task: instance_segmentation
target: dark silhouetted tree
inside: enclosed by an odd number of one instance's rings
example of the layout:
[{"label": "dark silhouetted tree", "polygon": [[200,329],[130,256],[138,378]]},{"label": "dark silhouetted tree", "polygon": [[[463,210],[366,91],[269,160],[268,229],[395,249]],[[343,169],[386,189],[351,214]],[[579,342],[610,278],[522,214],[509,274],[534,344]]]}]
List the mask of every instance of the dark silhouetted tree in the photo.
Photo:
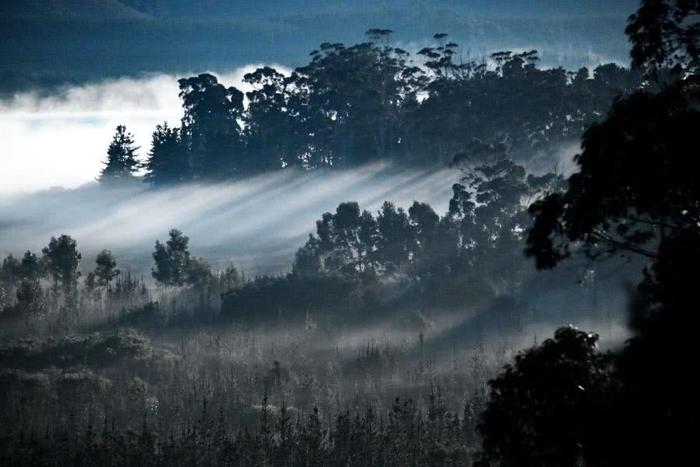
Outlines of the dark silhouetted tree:
[{"label": "dark silhouetted tree", "polygon": [[41,314],[45,311],[46,307],[41,287],[38,281],[34,280],[23,280],[20,284],[16,292],[17,302],[16,307],[19,312],[24,315],[31,315],[35,316]]},{"label": "dark silhouetted tree", "polygon": [[295,88],[304,90],[309,99],[305,107],[304,120],[310,124],[311,153],[306,164],[312,167],[356,165],[370,160],[383,158],[398,154],[401,137],[399,118],[402,103],[406,97],[413,94],[406,90],[407,81],[400,76],[406,67],[406,52],[388,45],[389,30],[370,30],[368,36],[374,41],[346,47],[340,43],[324,43],[311,54],[312,59],[309,64],[296,70]]},{"label": "dark silhouetted tree", "polygon": [[651,70],[679,66],[688,71],[697,71],[699,65],[700,51],[700,23],[697,18],[700,13],[700,2],[696,0],[642,0],[641,4],[636,13],[630,16],[626,32],[633,44],[631,55],[633,64],[638,67],[644,67]]},{"label": "dark silhouetted tree", "polygon": [[540,345],[517,355],[513,365],[508,365],[498,377],[489,382],[490,396],[479,429],[483,437],[483,459],[501,466],[556,466],[597,465],[597,437],[604,422],[600,417],[604,410],[601,403],[608,394],[610,382],[610,366],[606,358],[596,350],[597,335],[588,334],[571,327],[565,327],[556,331],[553,339],[547,339]]},{"label": "dark silhouetted tree", "polygon": [[355,166],[378,160],[398,160],[405,164],[445,164],[468,140],[506,141],[521,159],[552,157],[552,147],[578,138],[586,126],[599,120],[615,96],[628,94],[640,85],[641,73],[611,64],[570,72],[561,68],[539,69],[539,53],[503,51],[490,55],[496,68],[464,56],[460,46],[443,33],[435,34],[436,45],[423,48],[415,56],[390,44],[392,30],[376,28],[366,31],[367,42],[347,46],[341,43],[323,43],[310,54],[310,62],[287,74],[266,66],[245,75],[244,81],[253,88],[245,96],[237,89],[220,84],[215,76],[206,73],[179,80],[184,113],[180,128],[156,127],[145,178],[155,185],[192,180],[215,180],[289,167],[308,169]]},{"label": "dark silhouetted tree", "polygon": [[20,274],[21,266],[20,262],[13,254],[9,254],[8,256],[3,259],[2,267],[0,270],[0,278],[4,282],[8,284],[12,284],[16,283],[19,278]]},{"label": "dark silhouetted tree", "polygon": [[700,188],[694,175],[700,168],[694,149],[693,128],[700,126],[700,114],[691,103],[693,90],[681,85],[656,94],[641,92],[614,105],[606,121],[587,130],[583,138],[583,152],[575,158],[580,170],[569,178],[567,193],[551,195],[533,204],[530,210],[535,216],[535,224],[528,237],[528,252],[536,258],[539,267],[551,267],[571,253],[571,249],[580,242],[588,254],[596,256],[602,253],[627,252],[654,259],[659,241],[671,241],[674,236],[688,228],[695,229],[700,215]]},{"label": "dark silhouetted tree", "polygon": [[303,97],[298,89],[292,89],[295,76],[287,77],[271,67],[263,67],[245,75],[243,80],[255,88],[245,94],[249,102],[245,115],[246,127],[244,133],[246,140],[246,164],[251,172],[278,169],[284,167],[297,165],[301,163],[298,156],[305,151],[303,133],[305,126],[300,114],[303,110]]},{"label": "dark silhouetted tree", "polygon": [[146,165],[147,172],[144,178],[154,185],[158,186],[171,184],[188,180],[191,178],[191,171],[188,152],[186,147],[181,138],[179,128],[171,128],[165,123],[162,125],[158,125],[152,136],[152,145]]},{"label": "dark silhouetted tree", "polygon": [[243,113],[243,93],[234,87],[226,87],[219,83],[216,77],[206,73],[197,76],[178,80],[184,113],[180,136],[189,154],[193,179],[212,179],[223,178],[244,173],[246,168],[242,160],[242,145],[238,120]]},{"label": "dark silhouetted tree", "polygon": [[397,208],[391,203],[385,201],[376,218],[377,229],[376,238],[376,250],[375,255],[377,262],[381,264],[383,268],[386,272],[394,272],[404,265],[408,263],[411,258],[411,244],[412,238],[408,215],[402,208]]},{"label": "dark silhouetted tree", "polygon": [[697,61],[698,28],[689,15],[697,14],[697,1],[644,1],[637,14],[631,17],[628,32],[633,43],[633,58],[636,64],[654,68],[679,65],[684,73],[676,73],[677,79],[636,93],[615,103],[604,122],[591,126],[583,136],[582,151],[575,160],[580,170],[569,178],[566,192],[551,194],[536,202],[529,209],[536,218],[527,238],[527,253],[533,255],[539,268],[551,268],[575,252],[582,251],[593,257],[604,255],[638,255],[648,262],[632,308],[631,323],[637,334],[617,356],[615,377],[620,388],[611,397],[613,402],[606,424],[610,429],[611,442],[603,447],[610,465],[678,465],[694,455],[692,433],[697,430],[700,414],[692,388],[694,384],[694,367],[699,357],[695,334],[700,324],[696,311],[697,265],[700,260],[700,185],[696,176],[700,168],[695,134],[700,125],[698,79],[691,64]]},{"label": "dark silhouetted tree", "polygon": [[104,162],[105,166],[100,174],[99,182],[103,184],[111,184],[123,182],[133,179],[134,176],[140,165],[137,159],[136,152],[139,148],[135,146],[133,135],[128,133],[125,126],[119,125],[116,129],[113,139],[108,148],[107,153],[107,160]]}]

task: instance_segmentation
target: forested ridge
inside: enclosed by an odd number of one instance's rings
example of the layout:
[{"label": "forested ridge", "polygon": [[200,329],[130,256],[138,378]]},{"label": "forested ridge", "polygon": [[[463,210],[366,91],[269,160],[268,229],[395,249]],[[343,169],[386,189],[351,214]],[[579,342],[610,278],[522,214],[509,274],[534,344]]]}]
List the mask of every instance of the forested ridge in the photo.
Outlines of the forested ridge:
[{"label": "forested ridge", "polygon": [[[244,81],[254,89],[245,93],[232,86],[227,87],[209,73],[178,80],[183,114],[180,127],[157,126],[144,168],[147,180],[156,186],[195,180],[217,180],[294,167],[306,170],[355,167],[369,162],[390,161],[406,166],[447,165],[457,153],[468,151],[474,140],[506,144],[521,161],[536,157],[545,158],[549,170],[558,162],[552,158],[559,146],[577,140],[586,126],[600,119],[615,97],[629,93],[640,85],[640,73],[611,63],[570,72],[562,68],[540,69],[536,50],[519,53],[504,51],[474,59],[445,33],[435,34],[435,46],[425,47],[413,54],[391,44],[391,30],[375,29],[367,31],[368,42],[347,46],[340,43],[324,43],[310,54],[311,62],[287,74],[266,66],[245,75]],[[100,180],[104,182],[137,172],[132,155],[110,154]],[[135,148],[122,127],[118,129],[113,144],[127,152]]]},{"label": "forested ridge", "polygon": [[[603,64],[591,73],[537,68],[537,53],[500,52],[481,62],[466,60],[444,33],[414,57],[390,45],[390,30],[369,30],[369,42],[353,46],[325,44],[311,54],[311,62],[288,75],[264,67],[244,77],[255,89],[245,95],[205,74],[179,81],[184,112],[180,127],[158,126],[144,168],[128,129],[118,126],[99,182],[105,187],[138,182],[140,169],[156,190],[171,184],[225,180],[293,167],[303,170],[351,168],[378,161],[425,167],[451,165],[458,173],[448,205],[433,207],[416,199],[407,209],[386,201],[374,212],[350,200],[321,215],[286,274],[250,277],[232,265],[219,271],[198,255],[186,233],[174,228],[154,241],[148,277],[128,269],[109,248],[88,259],[70,234],[51,237],[41,251],[6,256],[0,269],[0,421],[1,465],[389,465],[560,466],[687,465],[695,458],[694,437],[700,423],[692,369],[697,366],[696,268],[700,257],[700,200],[695,132],[700,124],[698,83],[700,3],[696,0],[644,0],[628,22],[632,69]],[[582,141],[572,175],[533,173],[532,160],[573,139]]]}]

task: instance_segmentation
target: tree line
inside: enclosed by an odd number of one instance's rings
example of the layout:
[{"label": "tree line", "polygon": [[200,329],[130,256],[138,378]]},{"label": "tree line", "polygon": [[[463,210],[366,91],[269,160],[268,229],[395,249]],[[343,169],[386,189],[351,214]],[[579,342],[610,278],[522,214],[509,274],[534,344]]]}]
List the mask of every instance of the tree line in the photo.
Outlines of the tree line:
[{"label": "tree line", "polygon": [[[296,254],[294,273],[305,275],[324,273],[358,273],[389,274],[406,273],[426,278],[436,275],[448,276],[466,268],[483,273],[496,267],[494,258],[501,257],[504,263],[517,263],[519,244],[531,221],[526,212],[528,204],[541,193],[558,189],[564,181],[554,173],[541,176],[529,175],[524,167],[514,162],[503,144],[491,145],[476,141],[470,145],[468,154],[463,153],[456,155],[452,162],[463,170],[461,182],[452,186],[453,193],[444,216],[439,216],[430,205],[416,201],[407,211],[388,202],[384,203],[375,215],[365,210],[361,212],[356,202],[341,203],[334,213],[325,213],[317,222],[316,231]],[[493,276],[503,276],[504,270],[493,272]]]},{"label": "tree line", "polygon": [[[418,299],[411,308],[423,309],[460,307],[504,293],[514,295],[520,286],[533,276],[534,270],[521,254],[526,234],[532,223],[527,211],[529,205],[547,192],[561,191],[564,185],[563,177],[551,173],[535,177],[514,160],[504,143],[492,144],[474,140],[453,157],[451,164],[462,171],[460,182],[453,185],[451,197],[444,215],[439,215],[429,204],[416,201],[406,210],[386,201],[376,213],[362,210],[356,202],[341,202],[334,212],[325,212],[316,223],[315,233],[296,251],[290,274],[233,281],[235,286],[223,291],[221,310],[213,312],[227,319],[264,319],[274,316],[292,320],[309,311],[336,318],[348,312],[349,305],[379,315],[381,297],[389,292],[381,282],[386,279],[405,284]],[[129,281],[120,283],[116,259],[110,250],[104,250],[97,255],[94,269],[83,278],[83,295],[78,293],[80,255],[75,238],[63,235],[52,239],[41,257],[27,251],[21,260],[11,255],[6,257],[0,270],[0,289],[4,291],[5,317],[19,319],[43,314],[47,301],[70,314],[78,305],[80,296],[102,300],[106,297],[116,298],[112,283],[130,289]],[[189,238],[177,229],[172,229],[166,242],[156,241],[152,256],[154,265],[151,275],[158,285],[175,287],[191,286],[202,291],[221,278],[206,262],[189,252]],[[50,298],[42,292],[41,279],[50,285]]]},{"label": "tree line", "polygon": [[[20,259],[11,254],[4,258],[0,267],[0,320],[7,324],[22,324],[29,328],[50,316],[58,320],[65,331],[72,329],[77,322],[81,310],[85,309],[89,312],[100,303],[117,307],[144,305],[148,296],[145,281],[132,276],[128,270],[124,273],[118,268],[117,259],[111,250],[105,249],[96,254],[93,268],[83,277],[80,266],[83,254],[79,251],[77,241],[69,235],[65,234],[52,238],[39,255],[27,250]],[[199,287],[210,286],[219,280],[229,288],[238,284],[242,278],[233,266],[220,273],[213,272],[210,266],[202,259],[191,255],[189,248],[189,238],[177,229],[172,229],[166,242],[156,241],[152,256],[154,265],[151,271],[152,278],[161,286],[172,287],[192,286]]]},{"label": "tree line", "polygon": [[223,179],[291,167],[307,169],[350,167],[373,161],[392,160],[405,164],[446,164],[476,138],[489,143],[505,143],[521,160],[553,149],[557,144],[576,140],[587,125],[600,119],[615,96],[628,94],[640,85],[641,73],[611,63],[570,72],[561,68],[543,69],[538,67],[537,51],[519,53],[503,51],[475,60],[443,33],[435,34],[435,44],[413,54],[390,44],[391,30],[369,29],[366,42],[349,46],[339,43],[325,43],[311,53],[311,61],[288,74],[266,66],[245,75],[243,80],[254,89],[246,93],[218,82],[217,77],[206,73],[178,80],[183,113],[179,128],[164,123],[156,127],[146,162],[138,163],[133,137],[123,125],[118,127],[107,153],[107,159],[99,180],[106,183],[132,178],[139,169],[145,169],[145,180],[156,186],[188,181]]},{"label": "tree line", "polygon": [[429,204],[416,201],[406,210],[386,201],[376,213],[361,209],[356,202],[341,202],[334,212],[325,212],[316,223],[315,231],[295,254],[291,273],[278,277],[259,277],[223,295],[222,315],[229,318],[258,320],[280,315],[287,320],[312,311],[325,315],[336,313],[381,315],[383,296],[388,294],[386,283],[404,284],[408,291],[400,295],[404,301],[394,305],[420,310],[439,309],[457,309],[471,306],[500,294],[516,295],[519,287],[533,277],[534,270],[522,254],[526,233],[532,224],[527,207],[544,193],[561,190],[565,181],[555,173],[535,176],[513,160],[504,144],[488,144],[474,140],[466,152],[453,157],[453,164],[462,170],[461,180],[452,187],[453,193],[444,215],[439,215]]}]

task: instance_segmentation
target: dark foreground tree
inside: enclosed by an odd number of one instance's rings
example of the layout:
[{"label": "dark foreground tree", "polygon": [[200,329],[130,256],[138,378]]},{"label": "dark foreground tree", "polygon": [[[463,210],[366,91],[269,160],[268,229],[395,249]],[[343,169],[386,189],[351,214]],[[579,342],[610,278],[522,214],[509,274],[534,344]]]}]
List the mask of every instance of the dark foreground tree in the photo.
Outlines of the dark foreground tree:
[{"label": "dark foreground tree", "polygon": [[[700,411],[697,404],[694,369],[700,356],[696,335],[700,320],[697,313],[697,268],[700,263],[700,186],[697,175],[700,169],[696,134],[700,124],[700,93],[696,71],[698,28],[690,25],[698,10],[698,1],[658,1],[646,0],[631,21],[628,31],[634,44],[633,59],[637,65],[655,69],[661,64],[674,64],[676,79],[659,92],[640,91],[614,105],[605,121],[589,128],[583,136],[582,152],[575,158],[580,170],[569,178],[567,192],[550,195],[533,204],[530,210],[535,217],[534,227],[529,231],[527,252],[535,258],[539,268],[550,268],[574,253],[582,251],[593,257],[616,254],[638,254],[649,263],[632,308],[631,325],[637,334],[616,357],[615,390],[607,398],[612,402],[603,425],[610,432],[596,448],[607,465],[681,465],[696,457],[694,435],[700,428]],[[536,404],[522,401],[527,408]]]},{"label": "dark foreground tree", "polygon": [[671,67],[676,66],[697,71],[700,54],[700,23],[697,18],[700,13],[700,0],[643,0],[638,11],[630,17],[626,32],[633,44],[631,55],[634,66],[645,67],[649,71],[653,71],[661,67]]},{"label": "dark foreground tree", "polygon": [[530,210],[535,216],[535,224],[528,237],[528,253],[534,256],[539,267],[550,268],[581,245],[591,255],[620,252],[640,254],[652,260],[657,257],[657,250],[662,243],[672,242],[676,236],[689,229],[696,230],[700,214],[700,185],[697,179],[700,163],[697,154],[697,143],[694,133],[700,126],[700,113],[696,107],[698,95],[697,85],[688,80],[657,94],[641,92],[615,104],[605,122],[592,127],[584,134],[581,153],[575,159],[581,170],[570,177],[568,192],[553,195],[533,204]]},{"label": "dark foreground tree", "polygon": [[548,339],[540,345],[518,355],[513,365],[507,365],[502,374],[490,382],[490,401],[482,416],[482,422],[479,428],[483,436],[483,461],[493,461],[504,467],[554,466],[595,465],[596,438],[600,432],[602,405],[610,383],[608,359],[597,351],[598,336],[580,331],[572,327],[564,327],[556,331],[553,339]]}]

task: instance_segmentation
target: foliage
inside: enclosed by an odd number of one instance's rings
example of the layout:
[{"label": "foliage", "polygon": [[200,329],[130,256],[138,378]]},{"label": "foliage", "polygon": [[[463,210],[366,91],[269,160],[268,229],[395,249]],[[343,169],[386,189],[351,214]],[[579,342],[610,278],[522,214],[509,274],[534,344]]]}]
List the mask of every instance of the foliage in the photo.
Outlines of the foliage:
[{"label": "foliage", "polygon": [[116,259],[110,250],[103,250],[96,256],[96,267],[94,272],[99,286],[109,286],[114,278],[120,274],[120,270],[116,268],[117,264]]},{"label": "foliage", "polygon": [[241,169],[231,162],[239,147],[240,128],[237,120],[243,111],[243,94],[235,88],[222,86],[213,75],[205,73],[197,76],[179,80],[180,94],[183,104],[184,114],[182,119],[181,138],[189,155],[193,179],[208,178],[219,178],[234,174]]},{"label": "foliage", "polygon": [[343,315],[355,315],[375,304],[368,292],[371,288],[369,284],[351,276],[337,275],[309,276],[301,277],[294,274],[284,277],[259,277],[228,293],[223,296],[221,311],[223,318],[245,322],[263,322],[273,318],[288,320],[303,317],[307,312],[326,316]]},{"label": "foliage", "polygon": [[15,342],[7,342],[0,349],[0,367],[28,370],[35,370],[57,366],[65,368],[78,365],[88,365],[96,368],[109,366],[127,359],[140,360],[146,360],[151,358],[154,352],[147,338],[130,329],[120,329],[105,333],[97,333],[87,336],[67,336],[51,341],[42,341],[37,339]]},{"label": "foliage", "polygon": [[539,177],[528,175],[523,167],[514,163],[502,145],[490,145],[476,141],[455,158],[455,164],[462,168],[466,185],[455,184],[447,213],[440,217],[428,204],[415,202],[407,211],[386,201],[376,214],[361,210],[356,202],[341,202],[334,212],[325,212],[316,224],[316,231],[296,253],[291,275],[277,277],[259,277],[224,295],[221,313],[228,318],[256,322],[265,319],[295,319],[309,312],[327,317],[367,318],[383,309],[425,307],[441,309],[457,309],[478,304],[482,298],[510,292],[526,280],[531,270],[522,257],[523,233],[530,223],[525,211],[528,201],[547,189],[558,189],[561,179],[551,174]]},{"label": "foliage", "polygon": [[166,122],[161,125],[157,125],[155,130],[152,135],[152,141],[149,156],[145,167],[147,172],[145,176],[146,180],[155,185],[164,185],[186,181],[189,176],[189,162],[188,153],[182,139],[180,128],[170,128]]},{"label": "foliage", "polygon": [[652,259],[656,257],[654,250],[660,240],[669,241],[685,229],[695,229],[700,215],[700,194],[695,176],[699,168],[692,133],[700,124],[700,113],[692,102],[698,102],[694,85],[688,83],[672,87],[657,94],[640,92],[616,103],[605,121],[588,129],[583,138],[583,152],[575,158],[581,170],[569,178],[567,193],[553,194],[533,204],[530,210],[535,216],[535,224],[528,237],[528,253],[536,257],[539,267],[551,267],[570,254],[570,249],[581,241],[590,255],[623,251],[641,254]]},{"label": "foliage", "polygon": [[688,71],[697,71],[700,51],[700,44],[698,38],[700,34],[700,23],[696,20],[700,12],[700,3],[696,0],[643,0],[637,12],[630,16],[626,31],[633,45],[631,55],[634,66],[650,68],[652,72],[660,68],[671,67],[678,65]]},{"label": "foliage", "polygon": [[103,184],[109,184],[122,183],[133,178],[135,173],[140,165],[137,159],[136,152],[138,149],[135,145],[133,135],[127,131],[125,126],[119,125],[116,129],[113,139],[108,148],[107,153],[107,159],[104,167],[99,176],[99,182]]},{"label": "foliage", "polygon": [[488,405],[482,415],[482,422],[479,428],[483,436],[483,459],[505,466],[574,466],[582,462],[595,464],[591,445],[595,445],[595,438],[600,432],[601,403],[607,395],[610,375],[610,369],[605,357],[598,353],[596,345],[599,336],[585,333],[570,326],[558,329],[553,338],[545,340],[542,344],[516,356],[514,365],[507,365],[499,376],[489,382],[490,394]]},{"label": "foliage", "polygon": [[68,235],[63,234],[57,238],[52,237],[47,247],[42,248],[44,264],[56,287],[60,284],[67,297],[75,290],[80,273],[78,270],[78,266],[82,257],[77,248],[77,242]]},{"label": "foliage", "polygon": [[538,177],[527,175],[523,167],[513,162],[502,145],[495,147],[476,141],[455,157],[455,162],[464,172],[463,181],[468,185],[454,184],[447,214],[440,218],[428,204],[416,202],[406,211],[386,201],[374,217],[368,210],[361,212],[357,203],[348,202],[339,204],[335,213],[326,213],[317,221],[316,232],[297,253],[293,271],[300,276],[328,273],[359,274],[394,274],[401,273],[425,279],[430,277],[469,273],[486,275],[490,278],[502,277],[517,282],[518,271],[513,269],[512,264],[519,262],[522,234],[529,224],[525,209],[529,201],[545,190],[558,190],[562,179],[553,175]]},{"label": "foliage", "polygon": [[156,240],[155,249],[152,255],[156,265],[152,272],[153,277],[160,283],[166,285],[174,285],[195,284],[207,280],[211,276],[211,272],[208,266],[202,260],[191,257],[188,248],[189,238],[180,231],[176,229],[172,229],[169,233],[169,238],[164,245]]},{"label": "foliage", "polygon": [[[697,81],[692,74],[695,49],[685,36],[696,30],[683,23],[694,6],[693,2],[646,2],[629,23],[637,65],[666,61],[670,50],[686,50],[677,83],[661,91],[653,84],[638,92],[639,73],[608,64],[590,70],[539,69],[537,52],[497,52],[487,61],[460,60],[460,47],[441,34],[415,57],[389,44],[390,30],[370,29],[367,43],[350,46],[326,43],[311,54],[311,62],[287,76],[266,66],[244,77],[254,87],[246,96],[206,73],[179,81],[184,113],[180,127],[157,126],[148,163],[148,179],[155,185],[226,178],[291,166],[307,169],[352,166],[386,158],[411,164],[449,162],[463,171],[444,216],[419,201],[406,210],[387,202],[374,214],[349,201],[322,215],[305,245],[297,251],[291,274],[244,279],[234,268],[214,274],[206,263],[190,254],[188,237],[174,228],[165,243],[155,242],[153,279],[170,287],[148,290],[143,280],[118,272],[115,257],[105,249],[81,290],[77,242],[67,235],[51,239],[40,260],[28,251],[21,261],[9,255],[0,270],[3,316],[46,323],[45,338],[7,339],[0,348],[0,403],[3,407],[0,464],[16,465],[464,465],[475,460],[476,426],[484,399],[485,356],[497,362],[509,349],[485,351],[481,341],[468,356],[473,377],[467,378],[453,346],[451,366],[437,350],[441,340],[426,335],[453,317],[430,314],[441,305],[459,312],[471,335],[456,326],[440,335],[463,340],[507,323],[521,307],[511,298],[531,276],[521,254],[526,235],[528,251],[541,267],[551,267],[581,247],[591,256],[629,250],[650,259],[639,288],[632,321],[637,334],[622,350],[607,356],[597,352],[597,336],[568,327],[518,356],[489,384],[490,393],[479,431],[483,438],[481,462],[499,465],[676,465],[691,457],[697,419],[692,369],[698,357],[693,342],[698,319],[690,304],[699,258],[697,171],[690,134],[697,125]],[[512,150],[524,158],[578,136],[586,125],[578,167],[564,191],[557,175],[533,176],[509,155]],[[119,126],[102,179],[129,179],[136,168],[134,140]],[[394,322],[399,310],[398,346],[384,335],[381,345],[369,338],[378,322]],[[46,273],[67,300],[44,301],[42,282]],[[69,308],[80,318],[69,329],[56,325]],[[395,393],[426,394],[428,400],[394,399]],[[615,94],[622,94],[603,122],[596,123]],[[442,399],[441,382],[449,386],[449,404]],[[104,294],[82,293],[103,286]]]},{"label": "foliage", "polygon": [[16,300],[15,304],[4,308],[0,314],[0,318],[6,321],[12,322],[23,321],[27,324],[44,314],[46,310],[46,305],[41,286],[37,280],[23,279],[16,288]]},{"label": "foliage", "polygon": [[271,67],[262,67],[244,76],[244,81],[254,88],[246,93],[247,105],[243,105],[243,93],[233,87],[225,87],[210,73],[178,80],[184,114],[179,129],[159,124],[153,134],[146,179],[156,186],[191,180],[216,180],[291,167],[307,169],[350,167],[381,160],[391,160],[406,165],[426,165],[445,164],[470,141],[476,139],[507,144],[523,161],[547,152],[557,145],[578,138],[585,126],[599,120],[615,96],[629,94],[640,85],[640,73],[611,64],[569,72],[563,69],[542,69],[537,66],[539,57],[536,51],[517,53],[504,50],[478,60],[464,57],[459,45],[448,40],[446,34],[435,34],[435,46],[424,48],[414,55],[390,44],[391,30],[373,29],[367,32],[368,41],[360,44],[323,43],[310,54],[310,62],[287,75]]},{"label": "foliage", "polygon": [[[506,401],[512,401],[517,412],[543,415],[538,397],[498,399],[503,394],[517,395],[532,387],[532,382],[515,380],[512,367],[492,383],[496,398],[486,413],[483,428],[487,455],[508,465],[577,465],[579,456],[594,465],[646,465],[681,464],[694,455],[690,433],[697,429],[698,412],[690,369],[698,357],[695,334],[698,324],[694,278],[700,256],[700,194],[697,179],[698,165],[693,131],[700,125],[698,109],[697,46],[698,34],[697,1],[663,1],[643,1],[638,12],[631,17],[627,31],[634,46],[631,54],[636,65],[651,68],[650,78],[659,78],[656,68],[675,65],[675,81],[661,82],[615,102],[605,121],[590,127],[583,136],[582,152],[575,159],[580,170],[568,179],[568,189],[562,193],[552,193],[530,206],[536,220],[528,234],[527,253],[535,257],[539,268],[550,268],[580,249],[594,258],[602,254],[636,254],[648,261],[631,308],[630,323],[637,334],[612,356],[614,365],[609,392],[592,396],[598,410],[592,409],[588,399],[567,398],[580,413],[600,417],[597,421],[584,417],[571,417],[557,423],[557,432],[548,424],[517,431],[530,436],[509,436],[508,426],[488,420]],[[545,357],[545,346],[529,352],[528,357],[543,356],[543,365],[557,365],[568,355],[562,348]],[[555,445],[557,458],[533,445],[533,440]],[[598,439],[586,440],[586,433],[599,432]],[[516,360],[516,371],[525,360],[526,356]],[[551,373],[566,376],[566,370]],[[558,409],[566,413],[566,405]]]},{"label": "foliage", "polygon": [[149,302],[144,305],[127,310],[123,312],[119,319],[119,324],[122,325],[136,328],[147,327],[145,328],[157,329],[163,327],[167,322],[167,317],[161,308],[158,302]]}]

